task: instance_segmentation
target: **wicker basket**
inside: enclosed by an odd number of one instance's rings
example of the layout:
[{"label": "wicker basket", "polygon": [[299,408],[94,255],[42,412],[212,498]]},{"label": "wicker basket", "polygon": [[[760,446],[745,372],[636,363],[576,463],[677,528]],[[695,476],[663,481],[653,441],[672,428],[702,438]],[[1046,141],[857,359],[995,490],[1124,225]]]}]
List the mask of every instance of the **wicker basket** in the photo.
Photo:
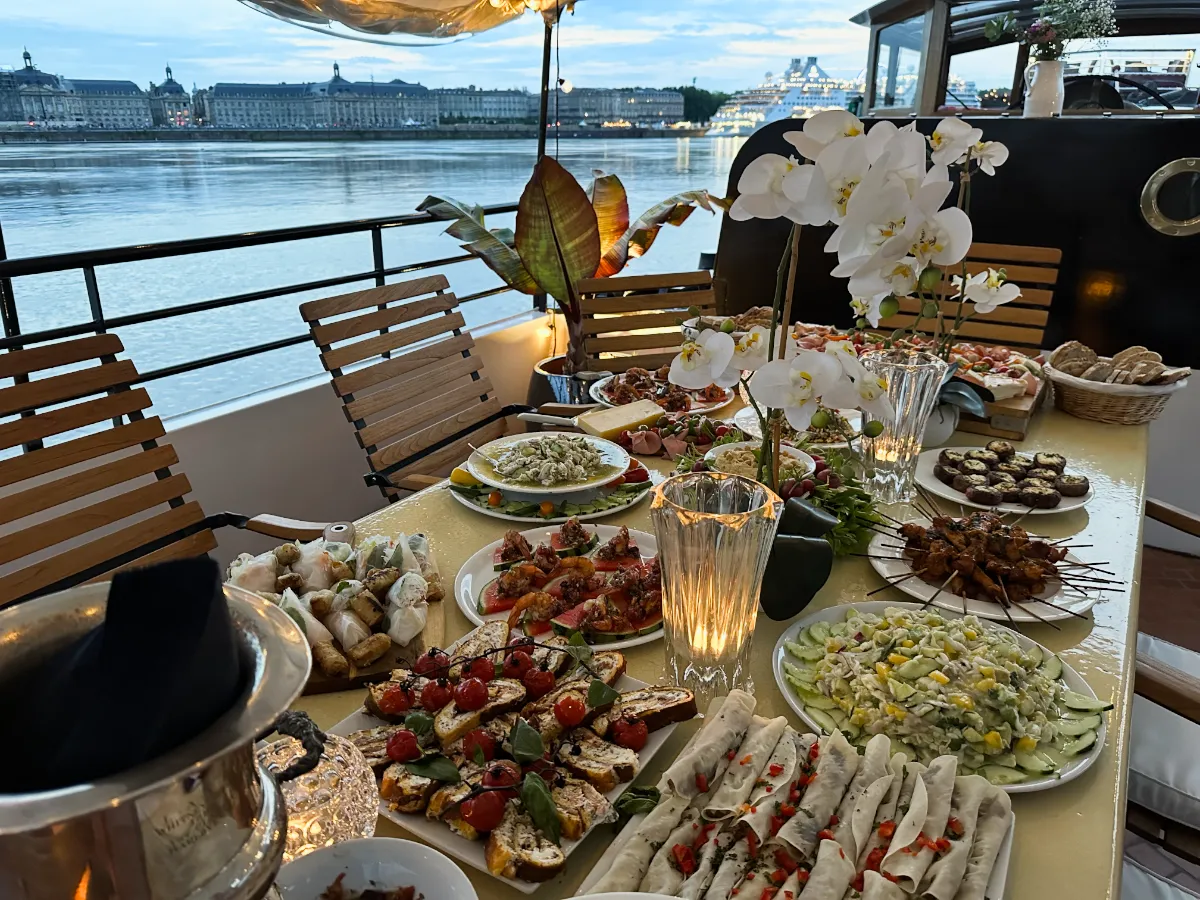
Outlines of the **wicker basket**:
[{"label": "wicker basket", "polygon": [[1133,385],[1098,383],[1064,373],[1046,364],[1044,370],[1052,383],[1055,407],[1076,417],[1110,424],[1127,425],[1146,424],[1156,419],[1165,407],[1171,395],[1187,385],[1187,379],[1169,385]]}]

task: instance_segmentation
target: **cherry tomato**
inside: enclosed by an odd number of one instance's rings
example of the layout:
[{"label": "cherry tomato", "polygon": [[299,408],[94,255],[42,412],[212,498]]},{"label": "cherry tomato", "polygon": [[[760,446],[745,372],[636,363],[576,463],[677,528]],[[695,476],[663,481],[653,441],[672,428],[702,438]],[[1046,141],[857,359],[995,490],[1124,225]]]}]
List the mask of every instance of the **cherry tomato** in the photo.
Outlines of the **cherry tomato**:
[{"label": "cherry tomato", "polygon": [[509,642],[509,646],[513,648],[532,646],[535,642],[532,636],[517,634],[512,637]]},{"label": "cherry tomato", "polygon": [[624,474],[625,483],[641,483],[649,480],[649,471],[642,466],[637,468],[632,468]]},{"label": "cherry tomato", "polygon": [[579,697],[573,694],[566,694],[554,704],[553,711],[557,721],[566,728],[571,728],[581,724],[586,713],[586,705]]},{"label": "cherry tomato", "polygon": [[620,475],[605,485],[606,488],[616,488],[621,486],[625,483],[625,479],[624,475]]},{"label": "cherry tomato", "polygon": [[491,680],[495,677],[495,665],[490,657],[481,657],[471,661],[464,671],[464,677],[477,679],[485,683]]},{"label": "cherry tomato", "polygon": [[723,425],[718,425],[715,430],[715,436],[719,438],[727,435],[730,431],[729,426]]},{"label": "cherry tomato", "polygon": [[461,805],[461,813],[464,820],[479,832],[490,832],[499,826],[504,816],[505,801],[500,792],[494,791],[486,791],[468,799]]},{"label": "cherry tomato", "polygon": [[462,710],[471,711],[480,709],[487,703],[488,693],[486,684],[478,678],[466,678],[458,683],[453,690],[453,699],[457,707]]},{"label": "cherry tomato", "polygon": [[383,713],[390,716],[399,716],[411,710],[416,704],[416,699],[413,691],[402,684],[398,683],[390,686],[384,691],[378,702],[378,706]]},{"label": "cherry tomato", "polygon": [[439,677],[447,674],[449,666],[449,656],[439,648],[431,648],[428,652],[421,655],[415,662],[413,670],[415,674],[427,677]]},{"label": "cherry tomato", "polygon": [[514,650],[504,659],[502,673],[504,677],[519,680],[523,679],[524,674],[533,667],[533,660],[529,653],[523,650]]},{"label": "cherry tomato", "polygon": [[547,669],[541,668],[532,668],[524,674],[522,681],[530,698],[537,699],[549,692],[554,687],[555,675]]},{"label": "cherry tomato", "polygon": [[410,762],[418,759],[423,755],[415,733],[407,729],[400,729],[389,738],[386,745],[386,751],[389,758],[396,762]]},{"label": "cherry tomato", "polygon": [[515,799],[518,795],[516,787],[521,778],[521,772],[515,764],[504,762],[498,762],[488,767],[482,779],[483,787],[513,787],[515,790],[498,792],[504,799]]},{"label": "cherry tomato", "polygon": [[432,712],[440,710],[452,701],[452,690],[445,678],[429,681],[421,691],[420,700],[422,708]]},{"label": "cherry tomato", "polygon": [[468,732],[463,738],[463,750],[467,759],[474,762],[476,757],[475,751],[477,747],[481,750],[485,762],[489,762],[495,758],[496,741],[486,730],[479,728]]},{"label": "cherry tomato", "polygon": [[531,772],[537,774],[549,783],[553,782],[557,775],[555,767],[549,758],[549,750],[542,758],[535,760],[523,767],[523,773],[527,774]]},{"label": "cherry tomato", "polygon": [[503,500],[501,492],[498,490],[494,490],[488,494],[488,503],[490,507],[499,507]]},{"label": "cherry tomato", "polygon": [[648,729],[644,721],[622,718],[614,722],[611,729],[614,742],[623,747],[639,752],[645,746],[648,735]]}]

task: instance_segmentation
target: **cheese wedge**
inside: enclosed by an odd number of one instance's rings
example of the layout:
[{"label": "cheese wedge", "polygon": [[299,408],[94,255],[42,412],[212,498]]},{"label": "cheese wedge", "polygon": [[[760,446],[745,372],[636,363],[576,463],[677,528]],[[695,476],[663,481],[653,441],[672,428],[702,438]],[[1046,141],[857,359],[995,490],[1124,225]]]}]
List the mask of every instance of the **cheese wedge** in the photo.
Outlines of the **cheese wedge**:
[{"label": "cheese wedge", "polygon": [[664,414],[664,410],[651,400],[643,399],[630,404],[609,408],[600,408],[583,413],[576,418],[577,427],[586,432],[608,440],[615,440],[622,431],[633,430],[642,425],[654,425]]}]

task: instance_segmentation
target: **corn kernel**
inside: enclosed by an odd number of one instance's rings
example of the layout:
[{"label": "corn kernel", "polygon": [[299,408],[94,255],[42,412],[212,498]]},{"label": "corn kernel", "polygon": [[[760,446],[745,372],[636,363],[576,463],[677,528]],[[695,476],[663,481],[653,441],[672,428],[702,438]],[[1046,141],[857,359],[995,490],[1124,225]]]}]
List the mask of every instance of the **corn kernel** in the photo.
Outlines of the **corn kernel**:
[{"label": "corn kernel", "polygon": [[831,653],[835,653],[841,651],[845,645],[841,638],[828,638],[825,645],[826,652]]},{"label": "corn kernel", "polygon": [[888,656],[888,661],[894,665],[902,665],[908,661],[908,658],[900,654],[893,653]]},{"label": "corn kernel", "polygon": [[836,701],[841,708],[846,711],[850,711],[853,707],[853,702],[850,698],[838,698]]},{"label": "corn kernel", "polygon": [[994,668],[991,666],[980,666],[979,670],[982,675],[989,678],[994,676],[995,672]]},{"label": "corn kernel", "polygon": [[906,639],[901,642],[901,646],[907,648],[911,648],[915,646],[914,641],[910,639]]},{"label": "corn kernel", "polygon": [[885,663],[881,662],[877,662],[875,667],[878,675],[885,678],[890,674],[890,667]]},{"label": "corn kernel", "polygon": [[936,682],[943,685],[948,684],[949,678],[942,672],[936,670],[930,673],[929,677]]},{"label": "corn kernel", "polygon": [[858,727],[866,724],[868,720],[868,713],[866,709],[861,707],[855,707],[850,717],[850,722]]},{"label": "corn kernel", "polygon": [[1015,747],[1016,750],[1022,752],[1032,752],[1036,747],[1038,742],[1035,738],[1028,736],[1024,736],[1017,741]]},{"label": "corn kernel", "polygon": [[968,628],[963,630],[964,636],[969,640],[975,640],[977,637],[977,633],[972,629]]},{"label": "corn kernel", "polygon": [[964,694],[952,694],[949,698],[951,702],[960,707],[967,710],[974,710],[974,702],[972,698]]},{"label": "corn kernel", "polygon": [[981,692],[985,692],[990,690],[996,686],[996,682],[994,678],[984,678],[975,683],[975,688]]},{"label": "corn kernel", "polygon": [[907,711],[900,707],[890,703],[885,705],[885,710],[887,714],[898,720],[902,721],[907,716]]},{"label": "corn kernel", "polygon": [[957,657],[958,652],[954,646],[950,641],[947,640],[943,642],[943,649],[949,658],[953,659]]},{"label": "corn kernel", "polygon": [[992,730],[984,735],[984,742],[990,747],[994,749],[1003,749],[1003,739],[998,731]]}]

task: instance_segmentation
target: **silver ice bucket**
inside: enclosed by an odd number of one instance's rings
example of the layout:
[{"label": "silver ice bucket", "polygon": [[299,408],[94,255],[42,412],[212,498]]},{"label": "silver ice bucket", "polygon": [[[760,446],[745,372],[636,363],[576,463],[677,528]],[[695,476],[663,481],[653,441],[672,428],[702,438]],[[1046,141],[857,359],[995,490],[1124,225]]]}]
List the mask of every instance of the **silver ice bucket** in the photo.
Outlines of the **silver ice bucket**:
[{"label": "silver ice bucket", "polygon": [[[277,784],[256,762],[252,745],[301,692],[310,671],[310,654],[303,636],[284,612],[250,593],[226,586],[225,591],[249,680],[238,703],[203,733],[155,760],[99,781],[40,793],[0,795],[0,899],[21,900],[256,900],[266,894],[280,865],[286,837],[286,807]],[[39,661],[104,621],[108,583],[86,586],[0,611],[0,674],[20,670]]]}]

